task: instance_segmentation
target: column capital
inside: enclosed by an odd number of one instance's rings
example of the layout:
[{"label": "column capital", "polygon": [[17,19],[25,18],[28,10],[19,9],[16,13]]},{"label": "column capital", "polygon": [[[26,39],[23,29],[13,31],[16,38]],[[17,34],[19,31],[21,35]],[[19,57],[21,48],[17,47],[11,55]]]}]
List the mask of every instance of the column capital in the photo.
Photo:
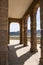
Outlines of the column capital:
[{"label": "column capital", "polygon": [[37,12],[37,9],[39,8],[35,8],[31,10],[30,17],[36,16]]}]

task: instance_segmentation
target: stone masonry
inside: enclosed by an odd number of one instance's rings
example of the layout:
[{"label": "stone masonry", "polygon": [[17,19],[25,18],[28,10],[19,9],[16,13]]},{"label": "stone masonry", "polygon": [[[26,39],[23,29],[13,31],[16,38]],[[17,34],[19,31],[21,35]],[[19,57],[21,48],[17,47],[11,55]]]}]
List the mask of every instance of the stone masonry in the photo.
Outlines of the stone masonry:
[{"label": "stone masonry", "polygon": [[30,51],[35,52],[37,51],[37,44],[36,33],[36,12],[37,12],[35,8],[31,13],[30,15],[31,19],[31,47]]},{"label": "stone masonry", "polygon": [[27,19],[28,21],[27,16],[24,20],[24,46],[28,45],[27,44]]},{"label": "stone masonry", "polygon": [[0,0],[0,65],[8,65],[8,51],[7,47],[8,43],[8,0]]}]

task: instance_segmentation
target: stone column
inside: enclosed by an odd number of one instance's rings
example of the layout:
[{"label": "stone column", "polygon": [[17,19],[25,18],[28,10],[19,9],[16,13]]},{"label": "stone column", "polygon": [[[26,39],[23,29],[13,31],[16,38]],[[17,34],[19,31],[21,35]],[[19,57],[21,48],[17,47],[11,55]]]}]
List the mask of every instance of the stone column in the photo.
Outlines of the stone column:
[{"label": "stone column", "polygon": [[8,51],[7,47],[8,43],[8,0],[0,0],[0,65],[8,65]]},{"label": "stone column", "polygon": [[22,21],[20,21],[20,44],[24,43],[22,41]]},{"label": "stone column", "polygon": [[20,44],[24,44],[24,20],[21,20],[20,25]]},{"label": "stone column", "polygon": [[37,44],[36,33],[36,9],[35,9],[31,12],[30,16],[31,20],[31,47],[30,51],[32,52],[36,52],[37,50]]},{"label": "stone column", "polygon": [[9,40],[10,42],[10,23],[8,19],[8,44],[10,44]]},{"label": "stone column", "polygon": [[27,16],[24,20],[24,46],[27,46]]},{"label": "stone column", "polygon": [[41,24],[41,54],[40,65],[43,65],[43,0],[40,0],[40,12]]},{"label": "stone column", "polygon": [[24,45],[24,18],[22,21],[22,42]]}]

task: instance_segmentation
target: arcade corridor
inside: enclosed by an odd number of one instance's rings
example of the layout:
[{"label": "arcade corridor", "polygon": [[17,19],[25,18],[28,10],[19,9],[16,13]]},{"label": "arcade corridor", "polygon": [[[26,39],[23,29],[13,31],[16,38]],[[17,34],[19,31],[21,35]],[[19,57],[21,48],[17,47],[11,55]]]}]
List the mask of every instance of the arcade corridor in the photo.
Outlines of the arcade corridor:
[{"label": "arcade corridor", "polygon": [[[36,65],[34,64],[39,65],[43,65],[43,0],[0,0],[0,65]],[[13,22],[17,21],[20,25],[20,38],[20,43],[19,44],[17,43],[16,42],[19,42],[19,41],[16,40],[15,42],[13,39],[14,42],[11,42],[11,44],[9,44],[9,28],[10,24],[13,20]],[[40,45],[37,44],[36,31],[36,16],[38,7],[40,7],[40,22],[41,34]],[[31,26],[31,42],[30,40],[31,46],[28,41],[28,45],[29,44],[27,47],[27,21],[29,16],[30,16],[31,24],[30,28]],[[14,43],[16,44],[13,45],[13,44]],[[41,52],[40,50],[41,48]]]}]

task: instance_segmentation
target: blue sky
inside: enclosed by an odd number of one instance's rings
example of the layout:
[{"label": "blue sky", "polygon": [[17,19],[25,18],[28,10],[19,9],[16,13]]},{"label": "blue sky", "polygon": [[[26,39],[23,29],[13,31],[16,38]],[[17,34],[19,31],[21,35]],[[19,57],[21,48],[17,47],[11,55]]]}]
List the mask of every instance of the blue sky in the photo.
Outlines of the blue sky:
[{"label": "blue sky", "polygon": [[[18,23],[16,23],[12,22],[10,25],[10,32],[15,32],[20,31],[20,27]],[[37,21],[36,24],[37,25],[36,29],[39,30],[40,30],[40,6],[37,11],[36,20]],[[30,31],[30,25],[31,21],[30,20],[30,16],[28,19],[28,28]]]},{"label": "blue sky", "polygon": [[20,27],[18,23],[16,23],[12,22],[10,25],[10,32],[15,32],[20,31]]},{"label": "blue sky", "polygon": [[40,6],[37,11],[36,20],[37,20],[36,24],[37,22],[37,30],[41,29],[40,28]]}]

